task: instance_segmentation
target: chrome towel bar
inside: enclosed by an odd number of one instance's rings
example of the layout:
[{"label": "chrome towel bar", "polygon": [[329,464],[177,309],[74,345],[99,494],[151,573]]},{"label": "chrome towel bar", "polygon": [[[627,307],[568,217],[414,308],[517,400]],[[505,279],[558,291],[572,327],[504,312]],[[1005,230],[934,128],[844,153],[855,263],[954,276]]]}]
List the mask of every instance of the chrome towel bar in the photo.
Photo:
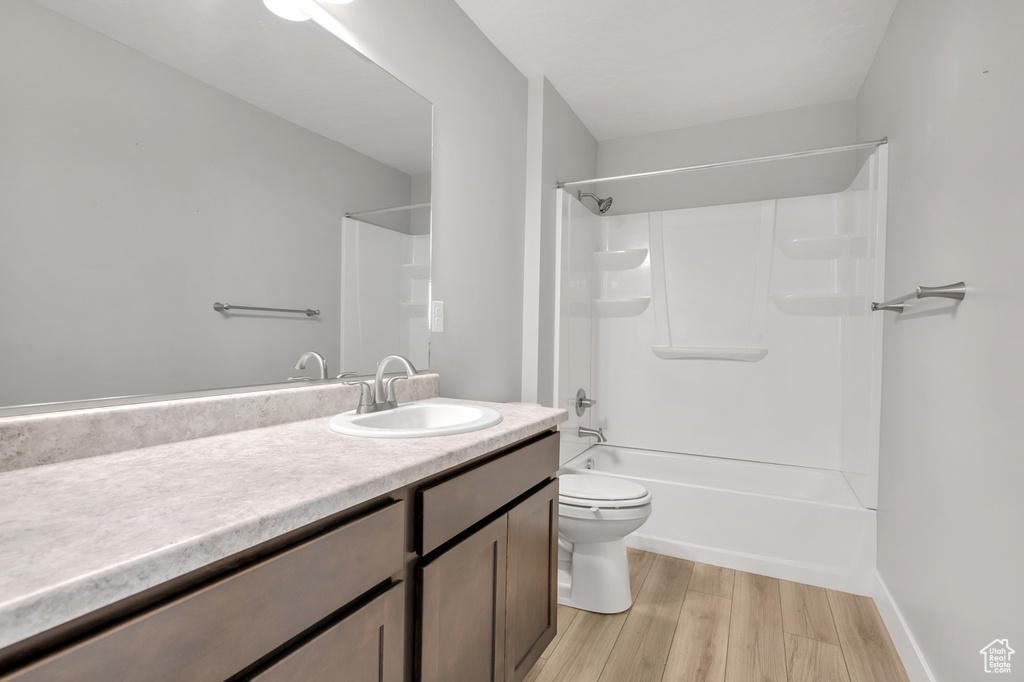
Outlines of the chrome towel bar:
[{"label": "chrome towel bar", "polygon": [[241,310],[264,311],[292,313],[301,313],[311,317],[320,315],[320,311],[311,309],[294,309],[263,307],[259,307],[236,305],[225,303],[215,302],[213,305],[214,310],[221,312],[228,312],[232,310]]},{"label": "chrome towel bar", "polygon": [[913,293],[882,303],[872,302],[871,311],[894,311],[901,314],[904,310],[904,302],[909,300],[933,297],[939,297],[960,300],[964,299],[966,291],[966,283],[962,281],[953,284],[936,287],[930,287],[918,286]]}]

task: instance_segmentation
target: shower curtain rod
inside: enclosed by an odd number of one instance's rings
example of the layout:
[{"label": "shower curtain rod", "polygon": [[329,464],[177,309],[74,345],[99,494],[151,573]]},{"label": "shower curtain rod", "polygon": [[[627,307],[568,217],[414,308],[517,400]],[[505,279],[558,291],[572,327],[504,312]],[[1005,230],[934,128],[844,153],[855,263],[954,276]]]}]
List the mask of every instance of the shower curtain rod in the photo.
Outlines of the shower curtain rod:
[{"label": "shower curtain rod", "polygon": [[346,218],[352,218],[356,216],[362,216],[388,213],[430,207],[430,202],[416,204],[371,210],[356,212],[347,212],[345,215]]},{"label": "shower curtain rod", "polygon": [[767,156],[721,162],[669,169],[590,179],[566,182],[557,182],[556,187],[561,188],[599,183],[641,178],[694,171],[735,166],[778,160],[873,148],[887,143],[887,137],[874,141],[843,146],[810,150]]}]

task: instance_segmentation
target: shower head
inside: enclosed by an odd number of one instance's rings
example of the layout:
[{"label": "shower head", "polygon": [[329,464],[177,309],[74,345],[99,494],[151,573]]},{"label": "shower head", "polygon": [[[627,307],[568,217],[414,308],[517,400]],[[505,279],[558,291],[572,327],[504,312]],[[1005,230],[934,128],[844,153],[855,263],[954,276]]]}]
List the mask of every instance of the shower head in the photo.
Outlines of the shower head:
[{"label": "shower head", "polygon": [[613,201],[612,197],[602,199],[591,193],[585,193],[581,191],[577,191],[577,197],[581,202],[583,197],[588,197],[592,198],[596,201],[599,214],[605,214],[611,206]]}]

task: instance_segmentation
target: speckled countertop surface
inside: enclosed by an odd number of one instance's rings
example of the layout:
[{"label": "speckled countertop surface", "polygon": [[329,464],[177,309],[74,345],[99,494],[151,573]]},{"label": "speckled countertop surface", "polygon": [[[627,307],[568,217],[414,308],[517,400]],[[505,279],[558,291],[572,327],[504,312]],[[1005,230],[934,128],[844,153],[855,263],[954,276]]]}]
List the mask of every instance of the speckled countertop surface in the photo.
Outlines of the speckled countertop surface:
[{"label": "speckled countertop surface", "polygon": [[[0,477],[0,648],[33,635],[329,515],[553,427],[567,418],[565,410],[513,404],[482,403],[500,411],[504,421],[490,429],[452,436],[410,439],[364,439],[330,433],[327,417],[202,438],[4,473]],[[468,402],[433,397],[430,402]]]}]

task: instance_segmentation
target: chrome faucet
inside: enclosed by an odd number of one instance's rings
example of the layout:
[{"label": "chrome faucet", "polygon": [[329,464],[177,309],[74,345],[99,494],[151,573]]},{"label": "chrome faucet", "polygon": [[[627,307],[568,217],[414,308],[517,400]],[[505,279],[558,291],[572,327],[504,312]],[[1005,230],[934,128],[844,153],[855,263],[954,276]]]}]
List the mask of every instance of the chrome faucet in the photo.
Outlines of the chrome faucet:
[{"label": "chrome faucet", "polygon": [[602,443],[607,442],[607,440],[603,433],[601,428],[593,429],[585,427],[579,427],[577,436],[581,438],[586,437],[596,437],[598,443]]},{"label": "chrome faucet", "polygon": [[[374,381],[371,385],[369,381],[344,382],[348,385],[358,385],[361,390],[360,401],[356,410],[357,414],[362,414],[392,409],[398,406],[394,386],[395,382],[409,378],[419,373],[409,360],[401,356],[391,354],[378,363]],[[385,380],[383,376],[386,366],[393,361],[399,362],[405,371],[405,376],[394,376]]]},{"label": "chrome faucet", "polygon": [[[378,404],[385,403],[385,407],[378,409],[388,409],[397,407],[397,401],[394,394],[394,383],[399,380],[405,380],[417,374],[417,370],[408,359],[398,355],[392,355],[386,357],[378,363],[375,379],[375,399]],[[384,370],[391,361],[396,361],[400,363],[405,371],[405,377],[398,376],[387,379],[385,384],[383,378]]]},{"label": "chrome faucet", "polygon": [[[314,351],[309,351],[302,354],[295,365],[296,370],[304,370],[309,359],[315,359],[319,365],[320,379],[329,379],[326,361],[323,356]],[[302,380],[308,380],[308,378],[298,377],[289,377],[289,381]]]}]

